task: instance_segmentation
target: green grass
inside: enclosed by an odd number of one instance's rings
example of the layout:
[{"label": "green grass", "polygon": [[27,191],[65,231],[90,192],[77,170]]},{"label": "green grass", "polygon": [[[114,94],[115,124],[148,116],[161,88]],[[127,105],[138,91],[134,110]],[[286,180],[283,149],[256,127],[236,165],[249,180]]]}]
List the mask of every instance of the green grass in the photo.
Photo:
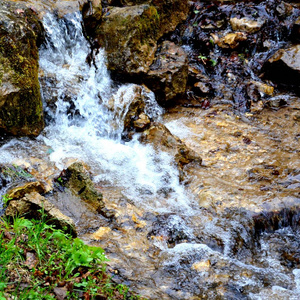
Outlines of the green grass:
[{"label": "green grass", "polygon": [[104,251],[100,248],[86,245],[80,239],[76,238],[75,239],[50,225],[47,224],[44,219],[40,220],[30,220],[18,217],[10,221],[6,219],[0,220],[0,300],[4,300],[9,296],[13,296],[15,300],[22,299],[58,299],[57,294],[62,291],[66,299],[140,299],[140,297],[136,296],[129,292],[128,288],[123,285],[117,285],[112,282],[111,278],[106,272],[106,259]]}]

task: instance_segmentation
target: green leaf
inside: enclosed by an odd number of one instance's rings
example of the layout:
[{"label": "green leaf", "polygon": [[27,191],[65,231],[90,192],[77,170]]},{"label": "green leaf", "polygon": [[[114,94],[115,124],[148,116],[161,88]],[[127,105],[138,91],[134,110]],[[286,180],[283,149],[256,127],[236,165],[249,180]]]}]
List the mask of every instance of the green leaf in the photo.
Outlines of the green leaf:
[{"label": "green leaf", "polygon": [[211,62],[213,67],[215,67],[217,64],[217,60],[211,59],[210,58],[210,62]]}]

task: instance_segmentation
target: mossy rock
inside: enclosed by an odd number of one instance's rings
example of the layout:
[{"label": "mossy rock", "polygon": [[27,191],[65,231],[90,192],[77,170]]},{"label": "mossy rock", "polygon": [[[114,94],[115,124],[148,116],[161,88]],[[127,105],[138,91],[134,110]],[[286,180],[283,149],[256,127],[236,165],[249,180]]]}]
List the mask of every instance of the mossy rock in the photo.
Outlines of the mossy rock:
[{"label": "mossy rock", "polygon": [[73,194],[77,196],[84,201],[89,204],[93,207],[99,212],[104,208],[103,195],[98,191],[97,191],[90,177],[90,175],[82,163],[78,162],[75,162],[68,167],[63,173],[61,177],[63,177],[65,182],[64,185],[71,190]]},{"label": "mossy rock", "polygon": [[40,87],[38,79],[38,44],[41,43],[43,32],[42,25],[33,11],[25,6],[8,1],[0,1],[0,5],[2,9],[0,12],[0,106],[0,129],[6,133],[18,136],[37,136],[44,127],[42,99],[40,93]]},{"label": "mossy rock", "polygon": [[105,48],[107,54],[108,66],[110,70],[132,75],[132,76],[147,72],[154,58],[157,46],[156,47],[156,42],[159,36],[159,16],[155,7],[150,5],[135,5],[137,6],[121,7],[112,7],[103,17],[102,24],[96,28],[96,38],[104,44],[100,45]]}]

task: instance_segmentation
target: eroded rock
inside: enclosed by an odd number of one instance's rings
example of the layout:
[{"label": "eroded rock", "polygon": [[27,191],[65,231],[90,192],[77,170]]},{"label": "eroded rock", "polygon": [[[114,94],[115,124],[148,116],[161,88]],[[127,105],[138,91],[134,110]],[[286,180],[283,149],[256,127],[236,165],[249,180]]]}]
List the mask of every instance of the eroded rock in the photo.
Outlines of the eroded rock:
[{"label": "eroded rock", "polygon": [[243,32],[236,32],[234,33],[229,33],[224,36],[217,41],[218,46],[222,48],[229,48],[234,49],[238,47],[240,43],[247,40],[247,35]]},{"label": "eroded rock", "polygon": [[160,36],[169,32],[173,31],[179,23],[183,22],[187,17],[187,15],[189,11],[189,1],[187,0],[152,0],[152,4],[156,6],[160,19]]},{"label": "eroded rock", "polygon": [[8,202],[8,205],[5,211],[5,215],[9,217],[24,216],[31,218],[40,219],[42,215],[47,219],[49,223],[53,224],[71,234],[75,237],[77,235],[74,222],[71,218],[65,215],[44,197],[39,193],[39,189],[30,191],[28,190],[28,186],[24,186],[23,192],[21,194],[22,187],[19,187],[17,191],[12,190],[9,195],[13,195],[13,199]]},{"label": "eroded rock", "polygon": [[245,17],[240,19],[236,18],[231,18],[230,21],[231,26],[234,31],[242,31],[250,33],[253,33],[259,31],[262,27],[264,25],[265,21],[261,19],[253,20],[250,19]]},{"label": "eroded rock", "polygon": [[[149,128],[150,124],[152,120],[157,118],[161,113],[161,109],[154,100],[153,92],[149,90],[146,86],[135,85],[131,85],[132,94],[130,96],[130,102],[129,107],[124,110],[123,105],[119,106],[115,105],[112,106],[113,110],[119,115],[125,114],[124,119],[124,124],[122,136],[124,140],[130,140],[135,132],[141,132]],[[123,98],[120,96],[119,101]],[[126,99],[120,102],[127,101]]]}]

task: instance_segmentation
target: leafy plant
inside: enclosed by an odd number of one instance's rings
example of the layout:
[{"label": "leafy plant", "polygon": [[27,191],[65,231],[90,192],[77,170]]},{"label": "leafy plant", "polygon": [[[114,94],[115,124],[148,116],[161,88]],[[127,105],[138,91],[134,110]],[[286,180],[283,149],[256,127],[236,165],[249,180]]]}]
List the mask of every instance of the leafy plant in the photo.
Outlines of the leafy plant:
[{"label": "leafy plant", "polygon": [[82,294],[85,299],[92,299],[99,295],[103,299],[139,299],[139,297],[131,294],[126,286],[114,284],[106,273],[106,264],[107,259],[102,248],[88,246],[78,238],[74,238],[51,225],[47,224],[46,219],[43,214],[40,220],[30,220],[23,218],[17,217],[11,220],[5,219],[0,220],[0,300],[5,299],[6,295],[10,295],[18,299],[40,299],[42,294],[45,300],[56,299],[54,291],[56,287],[64,287],[67,291],[67,299],[82,299]]}]

